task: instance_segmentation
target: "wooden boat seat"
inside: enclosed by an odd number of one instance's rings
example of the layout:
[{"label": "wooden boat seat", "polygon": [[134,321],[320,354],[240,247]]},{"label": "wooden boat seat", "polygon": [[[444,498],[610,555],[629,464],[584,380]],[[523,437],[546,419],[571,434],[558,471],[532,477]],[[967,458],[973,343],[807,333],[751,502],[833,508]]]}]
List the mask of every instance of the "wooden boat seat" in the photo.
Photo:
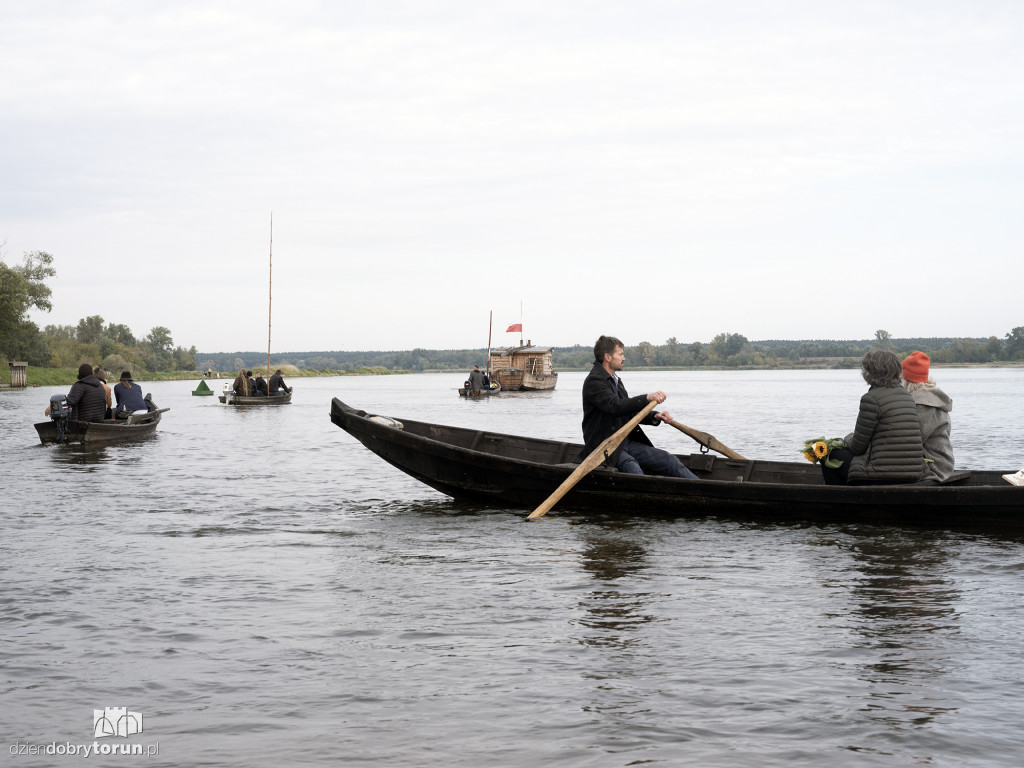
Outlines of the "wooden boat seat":
[{"label": "wooden boat seat", "polygon": [[[712,475],[716,461],[728,461],[730,460],[710,453],[693,453],[686,457],[684,464],[699,477]],[[740,482],[749,481],[755,465],[755,461],[747,461],[739,472],[740,473],[729,479],[733,479]]]}]

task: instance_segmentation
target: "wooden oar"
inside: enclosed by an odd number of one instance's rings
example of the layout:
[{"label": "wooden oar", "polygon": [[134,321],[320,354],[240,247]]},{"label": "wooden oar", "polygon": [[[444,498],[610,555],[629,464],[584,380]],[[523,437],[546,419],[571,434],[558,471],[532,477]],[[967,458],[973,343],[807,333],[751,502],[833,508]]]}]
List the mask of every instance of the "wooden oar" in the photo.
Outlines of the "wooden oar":
[{"label": "wooden oar", "polygon": [[718,441],[715,437],[707,433],[689,427],[673,420],[669,420],[668,423],[686,434],[701,444],[730,458],[742,460],[746,460],[746,458]]},{"label": "wooden oar", "polygon": [[628,422],[613,434],[602,442],[544,502],[529,515],[528,519],[539,517],[544,515],[587,474],[599,466],[610,456],[626,437],[656,406],[657,402],[652,400]]}]

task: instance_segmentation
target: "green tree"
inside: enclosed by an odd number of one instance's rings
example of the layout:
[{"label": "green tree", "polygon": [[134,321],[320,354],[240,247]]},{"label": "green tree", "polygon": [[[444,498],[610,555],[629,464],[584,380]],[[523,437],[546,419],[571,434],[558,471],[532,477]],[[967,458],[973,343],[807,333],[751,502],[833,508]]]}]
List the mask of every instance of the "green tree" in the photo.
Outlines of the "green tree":
[{"label": "green tree", "polygon": [[40,251],[25,253],[22,265],[11,267],[0,260],[0,354],[10,359],[24,359],[29,357],[29,351],[34,349],[38,353],[38,326],[27,319],[27,312],[33,308],[49,312],[52,308],[50,289],[44,281],[55,276],[56,270],[51,266],[53,259],[50,254]]},{"label": "green tree", "polygon": [[995,336],[990,336],[987,343],[986,347],[988,359],[989,362],[1002,359],[1003,355],[1003,345],[1001,340]]},{"label": "green tree", "polygon": [[196,348],[193,346],[187,350],[181,347],[176,347],[173,352],[174,366],[174,370],[185,371],[196,370]]},{"label": "green tree", "polygon": [[721,333],[714,337],[709,345],[710,357],[717,362],[724,363],[740,353],[749,343],[746,337],[741,334]]},{"label": "green tree", "polygon": [[875,343],[878,348],[893,350],[894,344],[891,334],[885,330],[876,330],[875,335]]},{"label": "green tree", "polygon": [[637,353],[643,365],[648,366],[654,365],[656,357],[656,350],[653,344],[647,341],[642,341],[637,347]]},{"label": "green tree", "polygon": [[173,344],[170,330],[165,327],[157,326],[152,328],[144,341],[145,350],[143,356],[148,369],[152,371],[167,371],[172,369],[174,365]]},{"label": "green tree", "polygon": [[104,319],[98,315],[94,315],[79,320],[76,330],[75,339],[81,343],[92,344],[98,343],[100,339],[104,336]]},{"label": "green tree", "polygon": [[76,330],[75,326],[67,325],[45,325],[43,332],[46,336],[55,339],[66,339],[75,340]]},{"label": "green tree", "polygon": [[1005,351],[1006,360],[1015,360],[1024,358],[1024,326],[1016,327],[1006,334]]},{"label": "green tree", "polygon": [[119,324],[109,323],[103,333],[114,342],[131,347],[136,346],[138,342],[127,325]]}]

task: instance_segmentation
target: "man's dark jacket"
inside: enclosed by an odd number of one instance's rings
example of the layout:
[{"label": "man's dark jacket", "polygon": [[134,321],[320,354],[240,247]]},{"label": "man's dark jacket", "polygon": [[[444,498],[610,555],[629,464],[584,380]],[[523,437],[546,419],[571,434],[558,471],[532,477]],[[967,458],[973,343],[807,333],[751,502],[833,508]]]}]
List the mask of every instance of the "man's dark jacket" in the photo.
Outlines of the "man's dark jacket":
[{"label": "man's dark jacket", "polygon": [[[606,371],[600,363],[596,363],[583,384],[583,433],[586,446],[580,460],[586,458],[606,439],[613,434],[648,404],[646,394],[634,397],[629,396],[621,380],[614,377]],[[653,445],[638,425],[626,438],[649,445]],[[605,461],[605,465],[615,467],[621,446]],[[654,418],[655,411],[647,415],[641,423],[655,426],[659,423]]]},{"label": "man's dark jacket", "polygon": [[103,421],[106,410],[106,398],[105,391],[101,382],[94,374],[75,381],[67,398],[68,405],[74,407],[74,419],[81,421],[91,421],[98,422]]}]

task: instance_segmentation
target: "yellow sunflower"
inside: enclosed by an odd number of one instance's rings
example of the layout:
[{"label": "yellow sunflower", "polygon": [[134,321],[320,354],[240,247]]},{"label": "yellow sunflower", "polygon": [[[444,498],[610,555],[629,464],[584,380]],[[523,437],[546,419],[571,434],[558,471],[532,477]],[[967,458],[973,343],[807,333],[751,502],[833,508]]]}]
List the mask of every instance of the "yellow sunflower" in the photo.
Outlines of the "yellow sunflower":
[{"label": "yellow sunflower", "polygon": [[816,441],[813,446],[813,451],[816,458],[820,460],[828,456],[829,448],[827,444],[823,441]]}]

